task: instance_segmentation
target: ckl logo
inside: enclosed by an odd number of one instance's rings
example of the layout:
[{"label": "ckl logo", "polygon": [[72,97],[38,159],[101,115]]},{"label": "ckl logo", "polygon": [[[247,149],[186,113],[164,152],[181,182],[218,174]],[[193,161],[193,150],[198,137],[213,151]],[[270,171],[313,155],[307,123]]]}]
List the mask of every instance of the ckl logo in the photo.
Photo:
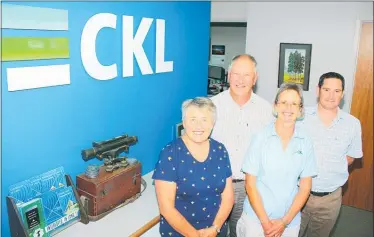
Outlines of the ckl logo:
[{"label": "ckl logo", "polygon": [[[107,66],[102,65],[99,61],[96,54],[96,37],[100,30],[105,27],[116,29],[117,16],[110,13],[101,13],[95,15],[88,20],[83,30],[81,40],[81,56],[84,68],[91,77],[100,80],[107,80],[112,79],[118,76],[117,65],[114,64]],[[133,33],[133,16],[122,16],[123,27],[122,28],[122,57],[123,77],[129,77],[133,76],[133,55],[134,55],[142,74],[145,75],[154,73],[151,67],[142,45],[153,21],[153,18],[142,18],[141,22],[135,35]],[[156,62],[155,73],[173,72],[173,61],[164,61],[165,51],[165,20],[160,19],[156,19]]]}]

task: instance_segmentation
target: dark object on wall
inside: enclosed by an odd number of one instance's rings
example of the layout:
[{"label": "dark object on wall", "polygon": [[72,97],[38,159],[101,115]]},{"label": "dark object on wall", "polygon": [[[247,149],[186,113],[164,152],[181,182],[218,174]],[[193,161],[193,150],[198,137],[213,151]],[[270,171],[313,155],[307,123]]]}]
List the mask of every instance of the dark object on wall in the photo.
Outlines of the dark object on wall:
[{"label": "dark object on wall", "polygon": [[210,25],[212,27],[247,27],[247,22],[211,22]]},{"label": "dark object on wall", "polygon": [[118,157],[120,153],[129,151],[129,146],[136,144],[139,139],[135,136],[129,137],[127,134],[120,136],[107,140],[100,142],[93,142],[92,144],[93,148],[84,150],[81,152],[83,160],[87,161],[96,157],[100,160],[104,160],[104,164],[107,171],[111,172],[116,169],[122,167],[126,167],[128,164],[125,157]]},{"label": "dark object on wall", "polygon": [[281,43],[280,42],[279,61],[278,84],[278,89],[282,83],[292,83],[301,84],[305,92],[309,90],[310,71],[311,57],[312,46],[313,45],[309,44]]},{"label": "dark object on wall", "polygon": [[225,55],[225,45],[212,45],[212,55]]},{"label": "dark object on wall", "polygon": [[[15,202],[12,197],[7,196],[6,199],[8,214],[9,223],[11,235],[13,237],[29,237],[25,226],[24,225]],[[71,186],[74,193],[74,195],[78,203],[80,214],[80,222],[87,224],[89,223],[89,218],[85,209],[84,208],[83,204],[82,204],[77,191],[73,182],[70,176],[71,175],[65,175],[66,182],[68,186]],[[74,224],[76,222],[73,222],[69,225],[65,227],[68,228],[69,226]]]},{"label": "dark object on wall", "polygon": [[110,173],[106,172],[104,166],[100,167],[99,176],[93,179],[88,178],[85,174],[81,174],[76,177],[77,189],[87,213],[91,221],[95,221],[100,219],[115,209],[135,200],[140,196],[141,184],[145,185],[141,178],[141,162],[137,162],[124,168],[118,169]]},{"label": "dark object on wall", "polygon": [[184,129],[183,122],[179,123],[176,125],[176,138],[178,138],[182,136],[182,134],[183,136],[185,132]]}]

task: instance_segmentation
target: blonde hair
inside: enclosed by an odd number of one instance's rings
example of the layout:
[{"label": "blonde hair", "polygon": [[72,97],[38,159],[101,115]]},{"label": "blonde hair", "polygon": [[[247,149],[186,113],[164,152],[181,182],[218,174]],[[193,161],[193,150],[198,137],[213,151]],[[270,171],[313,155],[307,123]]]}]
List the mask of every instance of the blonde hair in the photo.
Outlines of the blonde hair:
[{"label": "blonde hair", "polygon": [[211,99],[204,97],[196,97],[194,98],[185,100],[182,104],[182,109],[181,107],[182,113],[182,120],[184,120],[186,115],[186,112],[189,107],[194,106],[200,108],[207,108],[208,110],[211,114],[213,122],[217,121],[216,120],[216,107],[212,101],[211,100]]},{"label": "blonde hair", "polygon": [[274,107],[279,101],[279,95],[285,91],[290,90],[296,91],[301,99],[300,106],[301,111],[300,112],[300,116],[296,119],[298,120],[302,120],[304,117],[304,113],[305,113],[304,109],[304,105],[303,90],[301,86],[301,85],[293,83],[283,83],[278,90],[274,100],[273,113],[274,117],[276,117],[278,116],[275,110],[274,111]]}]

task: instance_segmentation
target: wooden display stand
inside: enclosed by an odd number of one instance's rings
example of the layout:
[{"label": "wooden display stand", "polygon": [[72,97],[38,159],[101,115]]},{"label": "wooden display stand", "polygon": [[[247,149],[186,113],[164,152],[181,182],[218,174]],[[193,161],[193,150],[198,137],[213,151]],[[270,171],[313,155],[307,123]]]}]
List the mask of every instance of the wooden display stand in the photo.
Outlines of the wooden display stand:
[{"label": "wooden display stand", "polygon": [[[8,213],[9,222],[11,235],[13,237],[28,237],[27,229],[25,227],[23,223],[17,207],[12,197],[7,196],[6,198]],[[75,223],[79,221],[85,224],[89,224],[89,219],[85,210],[81,202],[80,198],[78,194],[75,186],[71,179],[70,175],[65,175],[67,186],[71,186],[73,190],[74,194],[75,197],[78,203],[80,212],[80,220],[73,222],[66,226],[65,227],[64,229],[67,228]],[[63,230],[62,228],[60,231],[54,233],[53,236],[54,235]]]}]

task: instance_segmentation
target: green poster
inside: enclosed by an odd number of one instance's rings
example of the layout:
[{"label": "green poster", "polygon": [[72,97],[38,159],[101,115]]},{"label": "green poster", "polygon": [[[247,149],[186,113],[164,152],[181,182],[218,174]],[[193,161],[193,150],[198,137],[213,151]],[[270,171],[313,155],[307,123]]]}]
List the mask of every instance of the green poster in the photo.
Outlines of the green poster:
[{"label": "green poster", "polygon": [[16,61],[27,60],[50,59],[69,58],[69,38],[62,38],[30,37],[2,37],[1,43],[2,45],[2,52],[1,57],[2,61]]}]

